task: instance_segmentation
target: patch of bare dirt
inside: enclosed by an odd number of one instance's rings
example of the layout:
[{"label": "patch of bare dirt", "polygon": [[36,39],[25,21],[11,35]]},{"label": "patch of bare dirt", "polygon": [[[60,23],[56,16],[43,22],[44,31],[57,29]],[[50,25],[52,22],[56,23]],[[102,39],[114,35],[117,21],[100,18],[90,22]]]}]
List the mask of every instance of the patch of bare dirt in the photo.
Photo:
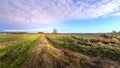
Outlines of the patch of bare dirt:
[{"label": "patch of bare dirt", "polygon": [[119,67],[118,63],[111,61],[107,60],[103,60],[94,58],[91,58],[87,56],[77,53],[73,52],[74,51],[67,50],[61,47],[54,47],[48,43],[48,42],[44,35],[43,36],[41,42],[37,45],[36,46],[33,50],[32,54],[29,56],[27,60],[24,60],[26,61],[22,64],[21,68],[120,68],[120,65]]}]

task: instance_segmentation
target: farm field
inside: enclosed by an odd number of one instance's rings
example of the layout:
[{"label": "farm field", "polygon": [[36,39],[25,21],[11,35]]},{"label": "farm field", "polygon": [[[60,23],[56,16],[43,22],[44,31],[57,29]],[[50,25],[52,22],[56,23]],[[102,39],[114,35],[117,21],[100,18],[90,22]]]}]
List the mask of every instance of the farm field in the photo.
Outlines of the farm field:
[{"label": "farm field", "polygon": [[[40,35],[28,34],[4,34],[6,35],[2,34],[0,36],[0,68],[19,68],[19,67],[24,60],[28,57],[34,47],[39,41],[41,37]],[[10,43],[12,42],[14,41],[14,43]]]},{"label": "farm field", "polygon": [[76,52],[86,55],[93,57],[99,57],[108,59],[120,62],[120,57],[119,59],[120,55],[120,44],[118,43],[111,43],[105,44],[104,42],[100,41],[97,40],[99,39],[103,40],[102,36],[101,38],[99,34],[97,35],[98,34],[89,35],[91,34],[87,35],[89,34],[77,35],[59,35],[49,34],[51,35],[47,35],[48,39],[53,43],[57,45],[59,45],[67,49],[69,49]]},{"label": "farm field", "polygon": [[120,68],[120,0],[0,0],[0,68]]},{"label": "farm field", "polygon": [[[119,42],[107,41],[105,41],[107,40],[100,35],[102,34],[67,34],[0,34],[0,68],[120,68],[120,46]],[[116,41],[119,41],[119,36],[117,36],[118,40]],[[106,40],[103,40],[104,39]]]},{"label": "farm field", "polygon": [[120,57],[119,59],[120,55],[120,44],[118,43],[113,43],[115,44],[109,43],[110,44],[105,44],[101,42],[96,42],[97,39],[101,39],[100,35],[56,35],[50,34],[52,35],[47,35],[48,39],[55,44],[57,45],[55,46],[59,45],[67,49],[69,49],[79,53],[83,53],[82,54],[96,57],[100,57],[114,60],[120,62]]}]

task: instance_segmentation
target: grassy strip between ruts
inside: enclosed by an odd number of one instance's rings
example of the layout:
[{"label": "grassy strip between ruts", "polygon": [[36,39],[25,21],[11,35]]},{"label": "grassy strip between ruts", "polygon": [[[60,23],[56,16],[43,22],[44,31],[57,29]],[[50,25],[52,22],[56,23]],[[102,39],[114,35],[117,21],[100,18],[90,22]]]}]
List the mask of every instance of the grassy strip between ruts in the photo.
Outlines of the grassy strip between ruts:
[{"label": "grassy strip between ruts", "polygon": [[0,49],[0,54],[1,52],[0,57],[0,68],[19,68],[22,63],[23,61],[24,63],[24,61],[29,55],[34,47],[40,40],[41,36],[35,36],[33,37],[32,37],[28,39],[23,41],[22,43],[13,45],[14,46],[9,46],[2,49]]}]

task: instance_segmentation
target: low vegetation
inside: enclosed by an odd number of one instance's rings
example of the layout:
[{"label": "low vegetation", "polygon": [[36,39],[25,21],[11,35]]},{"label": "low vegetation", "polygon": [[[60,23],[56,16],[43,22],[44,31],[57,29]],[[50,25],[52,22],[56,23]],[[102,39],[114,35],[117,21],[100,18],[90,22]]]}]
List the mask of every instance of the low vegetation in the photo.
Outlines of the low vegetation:
[{"label": "low vegetation", "polygon": [[[72,35],[67,36],[65,35],[47,35],[47,37],[50,41],[56,45],[59,45],[67,49],[69,49],[80,53],[86,55],[94,57],[98,57],[114,60],[120,62],[120,57],[119,59],[120,55],[120,46],[119,48],[120,45],[118,43],[114,45],[117,45],[115,46],[111,46],[111,44],[107,44],[107,45],[102,44],[100,45],[99,43],[99,46],[95,46],[94,44],[89,44],[84,40],[86,39],[80,40],[82,39],[78,37],[76,38],[75,34],[74,36]],[[94,40],[96,39],[92,39],[90,40]]]},{"label": "low vegetation", "polygon": [[[111,38],[111,36],[106,38],[107,37],[102,37],[107,35],[95,34],[79,34],[81,35],[75,34],[35,34],[0,34],[0,68],[37,68],[42,67],[40,68],[45,68],[49,67],[50,68],[54,68],[58,67],[59,68],[76,68],[74,67],[81,68],[119,68],[120,56],[120,44],[119,42],[111,42],[111,39],[116,39],[118,41],[120,40],[119,36],[113,37]],[[106,39],[110,39],[109,42],[108,40],[106,41]],[[107,43],[107,44],[105,43],[103,42],[108,42]],[[105,40],[103,41],[100,40]],[[113,60],[115,61],[112,61]]]},{"label": "low vegetation", "polygon": [[9,34],[0,34],[0,43],[8,42],[13,41],[17,39],[20,39],[18,38],[23,36],[19,34],[13,34],[15,35]]},{"label": "low vegetation", "polygon": [[[34,47],[39,41],[41,37],[40,35],[18,35],[20,36],[17,35],[14,36],[13,34],[14,37],[18,36],[16,37],[18,38],[19,36],[19,39],[24,37],[25,38],[21,40],[19,44],[13,44],[12,46],[8,46],[4,48],[0,48],[0,68],[19,68],[19,66],[24,62],[22,61],[26,61],[25,60],[29,55]],[[13,35],[9,35],[11,36]],[[7,37],[6,38],[7,40]]]}]

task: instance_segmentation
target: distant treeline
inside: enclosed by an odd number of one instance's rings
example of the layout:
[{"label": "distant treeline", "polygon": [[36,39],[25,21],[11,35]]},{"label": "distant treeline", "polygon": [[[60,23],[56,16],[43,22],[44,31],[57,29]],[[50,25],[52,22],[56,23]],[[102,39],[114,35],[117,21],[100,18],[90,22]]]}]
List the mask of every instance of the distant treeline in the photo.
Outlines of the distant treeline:
[{"label": "distant treeline", "polygon": [[0,32],[0,34],[28,34],[28,32]]}]

